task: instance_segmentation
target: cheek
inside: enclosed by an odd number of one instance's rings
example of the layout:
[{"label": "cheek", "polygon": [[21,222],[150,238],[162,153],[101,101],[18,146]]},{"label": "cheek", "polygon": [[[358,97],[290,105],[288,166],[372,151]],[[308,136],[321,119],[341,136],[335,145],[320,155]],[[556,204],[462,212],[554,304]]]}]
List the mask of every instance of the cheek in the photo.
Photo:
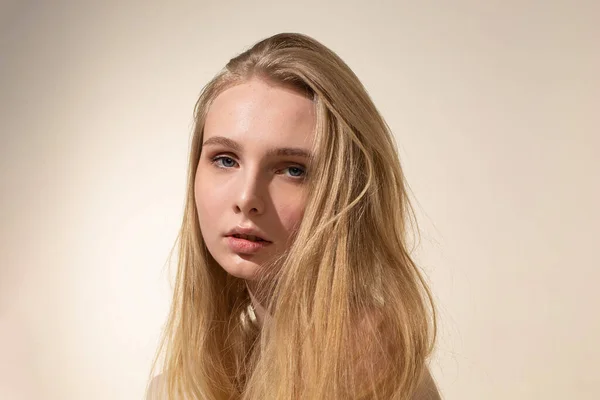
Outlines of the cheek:
[{"label": "cheek", "polygon": [[210,224],[212,220],[211,218],[217,215],[221,215],[220,210],[224,205],[221,194],[211,184],[206,178],[202,176],[200,171],[199,171],[196,178],[194,190],[195,198],[195,203],[199,219],[201,224]]},{"label": "cheek", "polygon": [[297,228],[299,225],[303,217],[305,208],[305,202],[302,200],[295,200],[287,203],[279,209],[279,214],[280,218],[288,233]]}]

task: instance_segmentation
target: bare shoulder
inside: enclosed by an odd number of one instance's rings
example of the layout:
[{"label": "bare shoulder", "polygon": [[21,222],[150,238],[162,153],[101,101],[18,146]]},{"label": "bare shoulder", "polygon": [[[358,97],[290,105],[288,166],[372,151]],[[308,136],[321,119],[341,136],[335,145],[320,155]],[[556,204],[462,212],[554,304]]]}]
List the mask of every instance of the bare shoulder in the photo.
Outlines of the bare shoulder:
[{"label": "bare shoulder", "polygon": [[441,398],[434,380],[428,368],[425,368],[425,371],[412,399],[413,400],[441,400]]},{"label": "bare shoulder", "polygon": [[[355,336],[357,340],[363,341],[366,336],[375,336],[374,332],[380,330],[385,329],[385,321],[381,313],[374,310],[373,312],[363,315],[357,323],[358,332],[359,334]],[[412,400],[442,400],[435,382],[429,370],[429,368],[425,367],[420,381],[411,399]],[[368,354],[361,354],[360,360],[363,360],[374,356],[379,359],[379,354],[377,354],[371,349]],[[359,350],[362,347],[357,345]]]},{"label": "bare shoulder", "polygon": [[146,400],[160,400],[164,399],[165,378],[164,374],[159,374],[152,379],[148,387],[146,395]]}]

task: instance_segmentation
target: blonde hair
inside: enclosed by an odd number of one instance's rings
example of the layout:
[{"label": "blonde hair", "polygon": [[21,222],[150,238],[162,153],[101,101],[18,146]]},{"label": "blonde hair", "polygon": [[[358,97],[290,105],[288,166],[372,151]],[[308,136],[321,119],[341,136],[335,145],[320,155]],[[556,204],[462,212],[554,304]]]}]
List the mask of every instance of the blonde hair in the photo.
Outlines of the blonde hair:
[{"label": "blonde hair", "polygon": [[[319,42],[303,34],[283,33],[264,39],[231,60],[203,89],[195,108],[195,125],[189,161],[187,195],[183,221],[178,237],[178,265],[171,310],[153,366],[154,370],[163,354],[163,398],[219,400],[346,399],[409,399],[417,386],[435,344],[436,330],[435,306],[425,280],[409,254],[408,243],[409,228],[415,221],[393,136],[360,81],[340,57]],[[286,253],[263,269],[259,283],[260,297],[270,299],[264,306],[271,317],[260,329],[243,318],[250,299],[243,281],[227,274],[216,262],[207,249],[200,232],[194,194],[195,173],[200,157],[204,123],[210,105],[222,91],[253,78],[294,88],[313,100],[316,112],[314,155],[308,166],[307,200],[303,218]]]}]

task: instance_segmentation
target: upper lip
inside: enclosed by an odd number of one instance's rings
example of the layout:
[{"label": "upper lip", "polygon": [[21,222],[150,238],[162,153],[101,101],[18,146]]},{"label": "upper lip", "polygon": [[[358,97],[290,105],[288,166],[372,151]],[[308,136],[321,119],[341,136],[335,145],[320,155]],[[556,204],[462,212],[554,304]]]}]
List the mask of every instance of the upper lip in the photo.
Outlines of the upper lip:
[{"label": "upper lip", "polygon": [[231,236],[237,234],[250,235],[255,236],[261,239],[266,241],[270,241],[263,232],[253,227],[249,227],[237,226],[226,233],[226,236]]}]

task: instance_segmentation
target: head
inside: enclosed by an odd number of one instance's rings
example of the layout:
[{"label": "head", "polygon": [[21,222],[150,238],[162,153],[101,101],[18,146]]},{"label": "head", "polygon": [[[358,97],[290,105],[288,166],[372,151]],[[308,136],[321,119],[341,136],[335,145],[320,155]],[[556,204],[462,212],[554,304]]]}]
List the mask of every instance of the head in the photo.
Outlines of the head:
[{"label": "head", "polygon": [[[213,101],[208,109],[203,131],[200,158],[196,167],[194,194],[201,234],[208,251],[218,264],[230,275],[245,280],[255,281],[260,267],[280,257],[289,248],[303,215],[307,197],[307,177],[314,139],[316,115],[313,99],[295,88],[254,76],[221,92]],[[255,247],[248,248],[243,239],[236,239],[244,232],[261,238]]]},{"label": "head", "polygon": [[[413,216],[393,136],[356,75],[334,52],[305,34],[278,34],[259,42],[233,59],[203,89],[195,108],[195,124],[189,162],[187,200],[179,240],[179,261],[172,307],[163,342],[169,392],[181,391],[198,398],[281,399],[304,398],[359,398],[358,392],[367,397],[407,398],[416,385],[435,338],[435,316],[430,293],[407,248],[407,229]],[[246,282],[252,282],[272,319],[258,331],[248,328],[240,317],[249,301]],[[238,247],[230,236],[240,228],[250,228],[268,242],[256,250]]]}]

